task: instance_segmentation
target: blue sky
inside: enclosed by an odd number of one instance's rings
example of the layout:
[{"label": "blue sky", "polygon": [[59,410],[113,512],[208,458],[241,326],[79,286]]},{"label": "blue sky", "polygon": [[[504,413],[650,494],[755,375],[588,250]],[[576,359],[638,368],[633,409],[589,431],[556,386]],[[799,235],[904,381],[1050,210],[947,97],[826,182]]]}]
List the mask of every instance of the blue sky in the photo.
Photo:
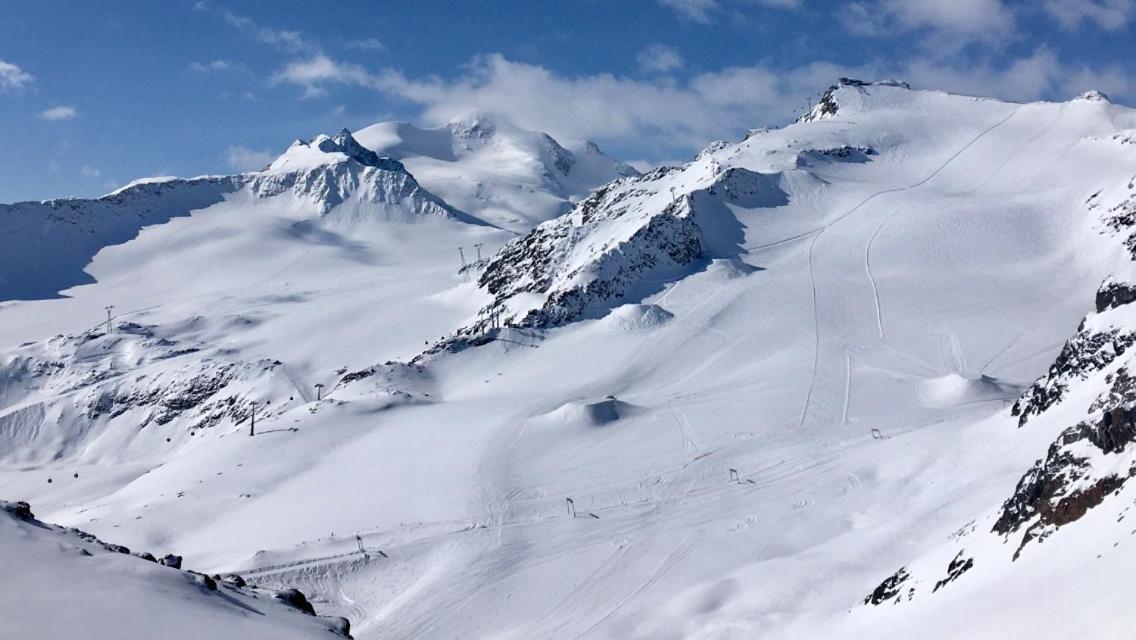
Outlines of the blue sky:
[{"label": "blue sky", "polygon": [[1063,100],[1094,87],[1121,103],[1136,104],[1136,76],[1129,70],[1136,53],[1136,0],[614,0],[512,1],[356,0],[325,3],[311,1],[111,0],[105,2],[0,0],[0,202],[61,196],[94,196],[141,176],[228,173],[257,167],[296,138],[395,118],[432,126],[469,111],[496,111],[522,126],[566,138],[591,138],[618,158],[645,164],[684,159],[715,138],[739,138],[747,128],[784,124],[802,104],[841,75],[871,79],[895,77],[921,87],[1023,100]]}]

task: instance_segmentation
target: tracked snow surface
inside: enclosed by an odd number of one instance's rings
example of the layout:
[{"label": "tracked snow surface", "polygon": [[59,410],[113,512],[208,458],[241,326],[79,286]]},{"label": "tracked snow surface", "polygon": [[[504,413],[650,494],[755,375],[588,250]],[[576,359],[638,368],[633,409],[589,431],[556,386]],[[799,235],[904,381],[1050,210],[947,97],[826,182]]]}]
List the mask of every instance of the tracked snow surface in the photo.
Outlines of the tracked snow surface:
[{"label": "tracked snow surface", "polygon": [[[40,517],[134,548],[174,552],[206,574],[236,573],[263,589],[299,588],[319,614],[347,617],[355,638],[528,638],[1127,637],[1136,617],[1128,603],[1136,567],[1136,533],[1127,517],[1136,500],[1136,351],[1136,112],[1092,93],[1064,103],[1012,103],[843,79],[798,123],[711,145],[688,164],[605,183],[555,218],[556,203],[511,220],[461,184],[449,193],[423,177],[444,162],[458,182],[510,168],[496,155],[447,161],[444,151],[478,127],[414,130],[402,125],[296,145],[264,172],[205,180],[210,194],[183,199],[181,182],[142,183],[107,198],[138,193],[143,205],[82,201],[60,222],[60,204],[17,205],[0,212],[0,223],[68,249],[40,255],[37,269],[67,276],[50,282],[7,268],[0,318],[0,498],[30,501]],[[26,554],[29,569],[8,574],[0,613],[42,597],[67,559]],[[93,588],[75,579],[69,598],[98,603]]]}]

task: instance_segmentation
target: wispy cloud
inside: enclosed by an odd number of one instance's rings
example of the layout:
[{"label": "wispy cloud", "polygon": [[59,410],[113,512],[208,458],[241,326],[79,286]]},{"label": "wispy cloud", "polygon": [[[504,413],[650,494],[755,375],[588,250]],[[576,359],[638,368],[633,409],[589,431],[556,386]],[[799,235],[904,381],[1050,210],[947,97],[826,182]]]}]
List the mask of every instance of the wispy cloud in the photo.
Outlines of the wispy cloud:
[{"label": "wispy cloud", "polygon": [[80,175],[85,178],[96,178],[101,176],[101,171],[94,167],[87,165],[83,165],[79,171]]},{"label": "wispy cloud", "polygon": [[377,51],[383,50],[386,48],[383,42],[377,38],[371,37],[369,38],[354,40],[345,44],[346,48],[351,49],[355,49]]},{"label": "wispy cloud", "polygon": [[[704,24],[708,24],[714,21],[714,17],[731,2],[727,0],[657,0],[660,5],[676,12],[681,18]],[[767,8],[784,9],[795,9],[803,6],[803,0],[745,0],[741,2],[733,2],[739,5],[759,5]]]},{"label": "wispy cloud", "polygon": [[645,48],[638,53],[636,59],[641,71],[652,73],[664,73],[682,68],[684,64],[683,58],[676,49],[660,44],[654,44]]},{"label": "wispy cloud", "polygon": [[321,53],[307,59],[292,61],[271,76],[270,82],[274,84],[290,84],[302,87],[304,91],[304,97],[315,97],[325,95],[324,84],[346,84],[381,89],[386,85],[380,77],[373,75],[362,66],[349,63],[338,62]]},{"label": "wispy cloud", "polygon": [[34,77],[15,64],[0,60],[0,92],[11,91],[19,91],[34,81]]},{"label": "wispy cloud", "polygon": [[246,16],[241,15],[227,9],[223,9],[220,14],[227,23],[263,43],[278,47],[287,51],[294,53],[320,50],[315,43],[308,41],[299,31],[278,29],[263,26]]},{"label": "wispy cloud", "polygon": [[929,34],[925,42],[924,52],[941,52],[944,56],[952,54],[964,46],[977,41],[992,44],[1005,40],[1008,33],[1012,33],[1016,20],[1015,14],[1003,0],[858,0],[844,5],[838,14],[846,29],[853,34],[876,37],[919,31]]},{"label": "wispy cloud", "polygon": [[78,117],[79,113],[75,107],[66,105],[60,105],[48,109],[40,113],[40,117],[45,120],[52,121],[58,121],[69,120]]},{"label": "wispy cloud", "polygon": [[201,62],[195,61],[190,63],[190,68],[195,71],[202,72],[220,72],[229,70],[235,68],[234,64],[226,60],[218,59],[206,62]]},{"label": "wispy cloud", "polygon": [[705,24],[711,22],[711,16],[719,7],[717,0],[658,0],[659,4],[673,10],[682,17],[693,21]]},{"label": "wispy cloud", "polygon": [[1126,27],[1136,11],[1136,3],[1131,0],[1045,0],[1042,8],[1067,30],[1076,30],[1087,24],[1094,24],[1106,30],[1113,31]]},{"label": "wispy cloud", "polygon": [[229,146],[225,153],[225,160],[227,165],[231,168],[238,171],[248,171],[259,170],[270,164],[275,158],[275,154],[267,151],[262,151],[256,150],[243,146]]}]

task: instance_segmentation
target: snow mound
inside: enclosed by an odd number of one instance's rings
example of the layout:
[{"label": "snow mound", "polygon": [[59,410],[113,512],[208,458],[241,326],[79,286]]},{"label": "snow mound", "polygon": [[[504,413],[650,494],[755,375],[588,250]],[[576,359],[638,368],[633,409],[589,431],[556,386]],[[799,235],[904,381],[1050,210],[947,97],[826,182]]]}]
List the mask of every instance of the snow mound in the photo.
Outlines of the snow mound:
[{"label": "snow mound", "polygon": [[673,319],[673,314],[656,304],[627,304],[616,308],[608,315],[599,321],[601,326],[611,330],[628,332],[653,329],[659,327]]},{"label": "snow mound", "polygon": [[949,407],[998,400],[1014,400],[1021,394],[1021,387],[984,375],[973,378],[955,373],[947,375],[924,380],[919,385],[919,396],[922,402],[931,407]]},{"label": "snow mound", "polygon": [[550,423],[591,427],[601,427],[618,421],[635,414],[637,407],[628,403],[621,401],[612,396],[608,396],[601,400],[590,402],[568,402],[542,417]]}]

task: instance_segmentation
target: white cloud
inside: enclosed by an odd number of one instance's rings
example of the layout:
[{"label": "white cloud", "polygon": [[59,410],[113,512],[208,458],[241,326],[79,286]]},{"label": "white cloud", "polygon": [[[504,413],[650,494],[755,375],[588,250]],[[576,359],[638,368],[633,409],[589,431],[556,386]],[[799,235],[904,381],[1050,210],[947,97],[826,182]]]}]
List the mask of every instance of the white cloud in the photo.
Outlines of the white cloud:
[{"label": "white cloud", "polygon": [[383,88],[383,83],[378,77],[374,76],[361,66],[349,63],[340,63],[321,53],[315,55],[308,59],[290,62],[270,78],[270,83],[275,84],[283,83],[296,85],[305,89],[304,97],[316,97],[326,94],[326,90],[322,88],[321,84],[346,84],[377,88]]},{"label": "white cloud", "polygon": [[70,120],[78,116],[79,112],[75,107],[71,106],[60,105],[48,109],[40,113],[40,117],[45,120],[54,121]]},{"label": "white cloud", "polygon": [[636,59],[641,70],[645,72],[664,73],[684,67],[684,61],[679,52],[673,48],[659,44],[654,44],[645,48],[638,53]]},{"label": "white cloud", "polygon": [[377,51],[386,49],[385,44],[377,38],[372,37],[368,38],[355,40],[348,42],[345,46],[350,49],[357,49]]},{"label": "white cloud", "polygon": [[1136,79],[1121,65],[1115,64],[1101,69],[1094,69],[1087,67],[1080,67],[1072,69],[1064,83],[1064,91],[1066,96],[1076,96],[1091,90],[1100,91],[1110,96],[1126,96],[1131,97],[1136,95]]},{"label": "white cloud", "polygon": [[15,64],[0,60],[0,92],[21,90],[27,85],[34,81],[33,76],[29,74]]},{"label": "white cloud", "polygon": [[682,17],[701,23],[710,23],[711,14],[719,8],[717,0],[658,0],[659,4],[675,11]]},{"label": "white cloud", "polygon": [[89,178],[95,178],[100,176],[102,172],[98,169],[87,165],[81,167],[79,172],[82,177]]},{"label": "white cloud", "polygon": [[904,70],[905,76],[916,87],[934,89],[979,96],[990,96],[1019,101],[1035,100],[1046,96],[1049,92],[1060,90],[1069,71],[1051,51],[1039,49],[1028,57],[1017,59],[1004,66],[974,65],[961,69],[938,65],[934,60],[917,59],[909,63]]},{"label": "white cloud", "polygon": [[1095,23],[1102,28],[1110,31],[1119,29],[1127,25],[1136,10],[1136,3],[1132,0],[1045,0],[1042,7],[1067,30],[1075,30],[1081,27],[1083,23]]},{"label": "white cloud", "polygon": [[328,60],[278,74],[283,82],[294,77],[308,92],[325,82],[345,82],[374,88],[421,105],[423,119],[441,123],[462,112],[477,110],[498,113],[522,127],[549,132],[567,138],[625,138],[648,136],[673,144],[698,146],[715,137],[735,135],[748,128],[788,114],[805,96],[832,82],[839,75],[854,73],[855,69],[820,63],[780,73],[764,66],[735,67],[697,75],[686,83],[659,80],[643,81],[606,74],[568,78],[539,66],[509,61],[499,54],[476,57],[467,76],[449,82],[436,78],[412,79],[397,71],[385,70],[373,75],[358,67],[336,64]]},{"label": "white cloud", "polygon": [[459,114],[475,110],[500,114],[517,125],[568,139],[589,138],[655,148],[659,154],[671,154],[676,149],[697,149],[716,138],[737,138],[745,129],[782,123],[803,107],[806,101],[842,76],[872,79],[899,78],[917,87],[1014,100],[1033,100],[1045,97],[1073,97],[1070,88],[1094,83],[1093,88],[1120,93],[1133,90],[1127,74],[1118,66],[1100,70],[1070,67],[1044,47],[1027,56],[1000,64],[974,63],[959,68],[930,55],[891,64],[879,63],[855,68],[821,61],[784,70],[764,65],[730,67],[680,80],[668,77],[641,79],[605,74],[564,76],[541,66],[511,61],[499,54],[478,56],[469,64],[467,74],[456,78],[412,77],[391,68],[372,72],[359,65],[340,63],[322,54],[288,65],[274,75],[274,81],[303,87],[305,96],[322,94],[331,83],[365,87],[418,104],[421,119],[437,125]]},{"label": "white cloud", "polygon": [[312,51],[319,50],[317,46],[309,42],[297,31],[275,29],[262,26],[251,19],[228,10],[224,10],[221,14],[225,21],[232,26],[252,36],[261,42],[278,47],[290,52]]},{"label": "white cloud", "polygon": [[262,169],[273,161],[277,157],[273,153],[266,151],[260,151],[241,146],[230,146],[226,151],[225,156],[225,160],[228,166],[233,169],[239,171],[250,171]]},{"label": "white cloud", "polygon": [[214,72],[225,71],[233,68],[233,64],[225,60],[218,59],[207,62],[192,62],[189,67],[195,71],[204,72]]},{"label": "white cloud", "polygon": [[845,4],[838,15],[849,31],[855,34],[877,36],[925,29],[934,36],[924,44],[928,50],[945,49],[944,53],[951,53],[959,47],[975,40],[990,42],[1006,38],[1014,29],[1015,15],[1003,0],[860,0]]},{"label": "white cloud", "polygon": [[[680,17],[704,24],[712,22],[714,14],[723,8],[724,1],[714,0],[657,0],[659,4],[676,12]],[[803,5],[803,0],[745,0],[745,2],[735,2],[741,5],[747,4],[751,5],[755,4],[770,8],[783,9],[796,9]]]}]

